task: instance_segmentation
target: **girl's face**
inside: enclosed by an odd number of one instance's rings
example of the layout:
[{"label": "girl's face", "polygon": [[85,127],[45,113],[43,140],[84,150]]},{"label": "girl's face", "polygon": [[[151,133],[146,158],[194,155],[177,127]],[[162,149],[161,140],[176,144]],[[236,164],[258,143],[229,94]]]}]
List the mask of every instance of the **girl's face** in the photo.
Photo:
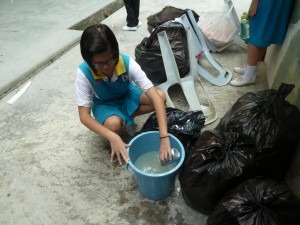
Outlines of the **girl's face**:
[{"label": "girl's face", "polygon": [[97,54],[93,55],[92,60],[93,65],[97,71],[102,73],[109,77],[113,75],[115,66],[117,61],[117,59],[113,58],[113,54],[109,52],[107,52],[105,53]]}]

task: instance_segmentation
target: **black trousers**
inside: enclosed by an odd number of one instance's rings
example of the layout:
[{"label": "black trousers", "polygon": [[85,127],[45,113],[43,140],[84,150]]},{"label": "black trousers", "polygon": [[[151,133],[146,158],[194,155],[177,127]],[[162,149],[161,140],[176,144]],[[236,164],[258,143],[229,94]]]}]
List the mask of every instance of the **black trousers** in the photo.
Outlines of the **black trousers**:
[{"label": "black trousers", "polygon": [[139,16],[140,0],[123,0],[127,13],[126,22],[127,20],[127,26],[130,27],[134,27],[138,25],[139,21]]}]

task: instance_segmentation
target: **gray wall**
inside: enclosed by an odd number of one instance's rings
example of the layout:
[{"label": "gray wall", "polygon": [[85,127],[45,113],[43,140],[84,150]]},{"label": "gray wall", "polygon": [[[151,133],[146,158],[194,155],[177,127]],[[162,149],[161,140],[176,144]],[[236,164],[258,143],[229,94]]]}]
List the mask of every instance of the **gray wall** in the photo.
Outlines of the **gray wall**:
[{"label": "gray wall", "polygon": [[[268,84],[270,88],[278,89],[281,83],[291,83],[296,85],[294,89],[287,99],[290,103],[296,105],[300,108],[300,40],[300,0],[295,0],[293,10],[291,16],[289,27],[283,45],[277,46],[271,46],[268,50],[265,58],[265,62],[267,66],[267,74]],[[289,185],[300,198],[300,143],[291,162],[290,169],[287,175],[286,180]]]},{"label": "gray wall", "polygon": [[269,47],[266,55],[265,62],[267,65],[267,74],[268,84],[270,88],[277,89],[281,83],[291,83],[295,84],[295,88],[292,93],[288,96],[287,100],[291,103],[297,105],[300,109],[300,59],[299,55],[300,51],[300,0],[295,0],[295,1],[288,29],[285,40],[283,44],[278,46],[274,45]]}]

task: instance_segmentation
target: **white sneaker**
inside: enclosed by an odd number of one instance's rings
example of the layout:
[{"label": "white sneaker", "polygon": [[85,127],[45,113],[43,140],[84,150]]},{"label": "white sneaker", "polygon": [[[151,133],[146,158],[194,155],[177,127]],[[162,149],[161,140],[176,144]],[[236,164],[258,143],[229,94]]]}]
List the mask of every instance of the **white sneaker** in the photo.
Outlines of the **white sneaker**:
[{"label": "white sneaker", "polygon": [[240,66],[242,67],[234,67],[234,71],[237,73],[244,75],[246,72],[246,68],[248,67],[244,66]]},{"label": "white sneaker", "polygon": [[137,25],[136,27],[132,27],[124,26],[121,28],[125,31],[136,31],[137,29]]},{"label": "white sneaker", "polygon": [[139,22],[137,26],[138,27],[142,26],[142,22]]},{"label": "white sneaker", "polygon": [[245,86],[247,85],[254,84],[255,82],[256,77],[255,76],[249,79],[245,78],[247,77],[241,76],[235,79],[230,82],[230,85],[237,87]]}]

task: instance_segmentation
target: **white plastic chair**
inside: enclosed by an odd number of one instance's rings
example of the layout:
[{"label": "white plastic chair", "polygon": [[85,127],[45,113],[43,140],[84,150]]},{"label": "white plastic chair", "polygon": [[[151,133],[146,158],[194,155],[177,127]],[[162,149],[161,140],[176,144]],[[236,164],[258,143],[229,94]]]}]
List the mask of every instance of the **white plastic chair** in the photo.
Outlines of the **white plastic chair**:
[{"label": "white plastic chair", "polygon": [[180,77],[177,66],[166,32],[162,31],[157,34],[161,50],[164,65],[166,73],[167,81],[157,86],[157,88],[161,90],[165,93],[167,100],[167,106],[174,107],[174,105],[168,93],[168,89],[175,84],[179,84],[181,87],[191,110],[201,110],[206,118],[205,119],[205,125],[209,124],[215,121],[218,117],[218,116],[210,100],[206,97],[206,103],[200,103],[199,99],[196,92],[195,87],[194,78],[198,79],[200,83],[204,94],[206,95],[198,75],[197,74],[197,66],[198,64],[192,50],[193,49],[192,40],[192,31],[190,27],[186,28],[188,42],[188,46],[190,66],[190,72],[180,79]]},{"label": "white plastic chair", "polygon": [[221,65],[216,59],[214,59],[209,50],[206,44],[199,27],[198,26],[191,10],[187,10],[187,14],[175,19],[177,21],[181,23],[185,28],[190,27],[192,28],[192,48],[190,48],[194,50],[194,56],[199,57],[205,57],[210,65],[211,66],[218,72],[217,76],[211,73],[206,69],[199,64],[197,62],[197,69],[198,75],[202,76],[204,78],[215,85],[220,86],[226,85],[231,80],[232,76],[232,72],[226,68]]}]

